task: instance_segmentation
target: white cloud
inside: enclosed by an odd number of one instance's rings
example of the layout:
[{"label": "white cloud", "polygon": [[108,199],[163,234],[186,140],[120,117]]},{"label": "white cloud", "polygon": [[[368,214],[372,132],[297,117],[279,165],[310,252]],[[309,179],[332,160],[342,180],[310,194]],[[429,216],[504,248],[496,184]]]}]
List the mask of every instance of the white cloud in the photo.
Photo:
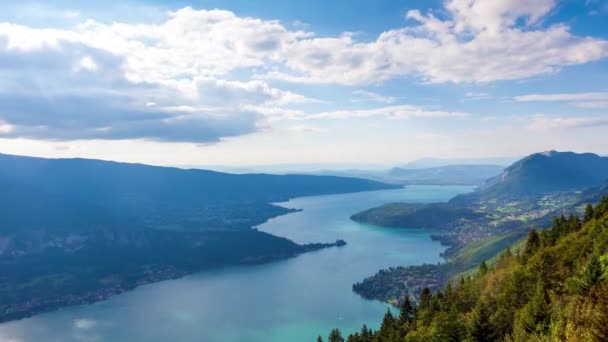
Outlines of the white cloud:
[{"label": "white cloud", "polygon": [[93,71],[97,71],[98,67],[94,60],[89,56],[86,56],[81,58],[75,68],[76,71],[83,70]]},{"label": "white cloud", "polygon": [[475,33],[484,31],[494,34],[498,34],[514,25],[518,19],[524,18],[528,26],[536,23],[549,13],[549,12],[556,4],[556,0],[521,0],[499,1],[459,0],[452,0],[447,2],[446,7],[452,14],[455,22],[454,28],[456,32],[473,32]]},{"label": "white cloud", "polygon": [[323,133],[327,132],[327,129],[322,128],[313,126],[301,125],[296,125],[294,126],[289,126],[288,129],[290,132],[303,133]]},{"label": "white cloud", "polygon": [[397,97],[387,96],[382,95],[377,93],[363,90],[356,90],[351,93],[357,96],[357,98],[353,100],[354,102],[369,101],[377,102],[386,104],[390,104],[395,103],[398,99]]},{"label": "white cloud", "polygon": [[468,100],[483,100],[491,98],[489,97],[491,96],[487,93],[483,92],[467,92],[465,95]]},{"label": "white cloud", "polygon": [[[442,19],[416,11],[409,11],[406,16],[410,21],[407,26],[383,32],[374,41],[357,41],[354,34],[346,33],[339,36],[321,37],[304,30],[291,30],[277,21],[238,16],[227,10],[196,10],[189,7],[170,13],[166,21],[158,24],[105,24],[89,20],[71,30],[37,29],[7,24],[0,25],[0,34],[8,35],[12,48],[29,49],[63,40],[85,44],[125,57],[125,71],[129,80],[140,82],[155,82],[186,77],[218,77],[237,70],[256,68],[256,73],[265,78],[301,82],[335,83],[350,85],[376,83],[398,77],[415,75],[428,82],[485,82],[520,79],[556,71],[565,66],[586,63],[608,56],[608,44],[606,40],[574,36],[564,23],[542,28],[539,23],[555,6],[554,0],[524,0],[493,2],[477,0],[450,0],[445,3],[446,18]],[[523,27],[518,24],[522,19],[528,24]]]},{"label": "white cloud", "polygon": [[307,112],[299,110],[282,109],[277,107],[249,106],[246,109],[259,114],[271,121],[286,120],[296,121],[315,120],[363,119],[368,118],[409,119],[465,118],[471,115],[465,112],[456,112],[428,109],[414,105],[404,104],[400,105],[387,106],[365,109],[339,110],[316,112]]},{"label": "white cloud", "polygon": [[575,106],[582,108],[599,109],[604,109],[608,108],[608,101],[592,101],[590,102],[579,102],[575,103]]},{"label": "white cloud", "polygon": [[608,118],[596,117],[558,117],[538,116],[533,117],[531,122],[527,128],[533,131],[562,130],[585,128],[596,128],[604,126],[608,126]]},{"label": "white cloud", "polygon": [[[286,65],[291,71],[271,71],[265,77],[295,82],[308,82],[352,84],[376,83],[400,76],[418,75],[425,81],[434,83],[453,82],[485,82],[521,79],[556,71],[565,66],[585,63],[608,56],[608,41],[572,35],[566,25],[560,24],[542,28],[534,26],[556,5],[550,0],[489,1],[453,0],[445,3],[449,19],[440,19],[431,14],[425,15],[417,11],[409,11],[406,16],[415,24],[402,28],[384,32],[373,42],[358,42],[350,35],[335,37],[303,39],[296,44],[286,45]],[[518,27],[516,23],[523,18],[529,25],[524,28]]]},{"label": "white cloud", "polygon": [[0,119],[3,123],[0,130],[1,136],[61,140],[86,139],[145,139],[169,141],[213,142],[225,137],[251,133],[257,130],[260,113],[246,109],[250,105],[279,106],[296,105],[319,102],[301,95],[272,87],[264,80],[230,81],[207,77],[195,77],[179,79],[158,79],[151,82],[129,79],[127,67],[129,57],[84,44],[72,34],[61,31],[45,31],[7,24],[0,24],[0,100],[4,104],[0,110]]},{"label": "white cloud", "polygon": [[260,105],[264,104],[283,105],[314,103],[320,101],[291,92],[270,87],[266,82],[258,80],[244,81],[229,81],[210,78],[203,78],[195,81],[196,86],[200,102],[207,104],[225,104],[238,105],[253,104]]},{"label": "white cloud", "polygon": [[0,120],[0,134],[6,134],[11,133],[14,129],[14,127],[12,125],[5,123]]},{"label": "white cloud", "polygon": [[83,319],[75,319],[73,323],[73,325],[74,329],[81,330],[88,330],[94,328],[97,324],[97,322],[93,320],[87,319],[81,318]]},{"label": "white cloud", "polygon": [[568,93],[546,94],[534,94],[518,96],[514,97],[514,100],[518,102],[567,102],[577,107],[591,109],[601,109],[608,108],[608,92],[587,92],[583,93]]},{"label": "white cloud", "polygon": [[588,92],[584,93],[569,93],[547,94],[534,94],[518,96],[514,97],[515,100],[519,102],[523,102],[544,101],[548,102],[565,101],[587,101],[604,100],[608,100],[608,92]]},{"label": "white cloud", "polygon": [[308,114],[300,116],[301,119],[313,120],[326,119],[366,118],[375,117],[384,117],[392,119],[428,118],[460,118],[469,116],[469,113],[432,110],[427,110],[421,107],[412,105],[398,105],[394,106],[390,106],[370,109],[354,110],[343,110],[322,112],[313,114]]},{"label": "white cloud", "polygon": [[[272,120],[285,119],[329,119],[379,117],[392,118],[438,118],[467,116],[466,113],[432,110],[411,105],[394,105],[371,109],[306,112],[292,107],[320,101],[275,86],[270,80],[281,79],[291,82],[328,83],[347,85],[375,84],[395,78],[416,76],[426,82],[485,82],[520,79],[557,71],[564,66],[587,63],[608,56],[608,40],[573,35],[566,24],[544,25],[543,21],[555,7],[554,0],[522,0],[495,2],[476,0],[448,0],[440,18],[430,12],[408,11],[406,26],[384,32],[374,39],[367,41],[352,33],[330,36],[318,36],[305,25],[286,26],[279,21],[240,16],[225,10],[198,10],[188,7],[167,14],[165,20],[149,24],[103,23],[88,19],[70,29],[37,28],[11,23],[0,23],[0,118],[4,123],[0,132],[3,137],[62,140],[83,139],[142,139],[189,142],[213,142],[224,138],[252,133]],[[397,98],[357,89],[353,95],[387,105],[397,102]],[[586,104],[589,99],[579,99],[580,106],[598,106],[602,103]]]}]

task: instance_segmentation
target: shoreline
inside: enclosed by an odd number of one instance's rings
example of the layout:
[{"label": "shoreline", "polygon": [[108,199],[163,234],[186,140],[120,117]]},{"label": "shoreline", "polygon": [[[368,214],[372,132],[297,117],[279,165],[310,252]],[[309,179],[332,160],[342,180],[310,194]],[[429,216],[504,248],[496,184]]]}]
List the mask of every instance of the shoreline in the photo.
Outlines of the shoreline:
[{"label": "shoreline", "polygon": [[155,269],[149,265],[144,265],[145,270],[137,276],[137,281],[127,281],[107,287],[102,287],[76,295],[72,294],[57,298],[53,298],[43,301],[26,302],[18,306],[9,306],[0,313],[0,325],[30,318],[42,314],[57,311],[68,307],[89,305],[107,300],[112,297],[135,290],[139,287],[160,282],[182,278],[189,275],[207,271],[232,268],[231,267],[261,265],[291,259],[303,254],[333,247],[344,247],[347,243],[343,240],[339,239],[332,243],[320,243],[298,244],[300,250],[290,254],[244,258],[240,262],[188,270],[167,266]]}]

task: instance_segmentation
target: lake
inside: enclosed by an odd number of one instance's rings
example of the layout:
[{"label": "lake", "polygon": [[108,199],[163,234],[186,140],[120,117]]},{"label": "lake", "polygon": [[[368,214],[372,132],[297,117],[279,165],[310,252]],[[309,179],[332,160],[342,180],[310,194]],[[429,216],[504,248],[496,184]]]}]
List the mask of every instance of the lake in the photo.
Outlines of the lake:
[{"label": "lake", "polygon": [[390,202],[408,202],[417,203],[446,201],[455,195],[471,191],[470,186],[410,186],[403,189],[297,198],[278,205],[303,210],[269,220],[258,229],[302,243],[315,242],[331,242],[343,238],[349,245],[304,254],[291,259],[262,265],[238,267],[202,272],[174,280],[170,280],[144,286],[95,304],[66,308],[58,311],[0,325],[0,342],[59,341],[114,341],[285,342],[314,341],[318,334],[326,336],[331,328],[337,327],[346,332],[358,330],[364,322],[370,327],[377,328],[387,307],[382,303],[362,299],[351,290],[352,284],[374,274],[380,269],[392,266],[437,263],[444,248],[430,239],[431,231],[416,229],[391,229],[353,222],[348,217],[359,211]]}]

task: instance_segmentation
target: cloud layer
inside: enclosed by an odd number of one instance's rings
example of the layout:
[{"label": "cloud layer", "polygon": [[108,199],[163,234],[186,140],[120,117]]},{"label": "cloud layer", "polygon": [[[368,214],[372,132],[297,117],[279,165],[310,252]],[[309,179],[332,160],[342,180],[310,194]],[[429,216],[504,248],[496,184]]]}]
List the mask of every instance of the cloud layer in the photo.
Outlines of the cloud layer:
[{"label": "cloud layer", "polygon": [[[427,83],[477,83],[521,79],[557,71],[566,66],[591,62],[608,56],[608,41],[595,38],[574,36],[565,24],[543,25],[543,21],[557,5],[554,0],[523,0],[494,2],[475,0],[448,0],[442,12],[424,13],[415,10],[407,12],[405,26],[384,32],[374,39],[361,41],[355,34],[321,37],[300,24],[301,29],[290,29],[278,21],[239,16],[225,10],[198,10],[188,7],[167,14],[166,20],[155,24],[103,23],[89,19],[70,29],[35,28],[12,23],[0,23],[0,133],[0,137],[20,137],[57,140],[90,139],[143,139],[186,142],[214,142],[222,138],[253,133],[271,119],[336,119],[370,117],[407,118],[462,117],[467,113],[425,109],[399,102],[397,98],[362,90],[351,91],[362,100],[381,103],[384,107],[347,111],[336,107],[323,111],[304,111],[296,107],[322,102],[272,85],[277,80],[298,83],[323,83],[350,86],[377,84],[396,78],[409,77]],[[515,99],[519,101],[543,100],[538,94]]]}]

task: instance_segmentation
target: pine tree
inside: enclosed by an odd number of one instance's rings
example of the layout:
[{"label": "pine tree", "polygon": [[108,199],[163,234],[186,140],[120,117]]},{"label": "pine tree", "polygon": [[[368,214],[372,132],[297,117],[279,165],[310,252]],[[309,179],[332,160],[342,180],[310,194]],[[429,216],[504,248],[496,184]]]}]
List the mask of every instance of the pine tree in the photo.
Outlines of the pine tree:
[{"label": "pine tree", "polygon": [[323,340],[321,336],[319,335],[317,338],[317,342],[323,342]]},{"label": "pine tree", "polygon": [[429,308],[431,303],[432,297],[431,290],[427,287],[425,287],[422,292],[420,296],[419,307],[420,310],[424,310]]},{"label": "pine tree", "polygon": [[343,338],[340,330],[336,328],[337,329],[332,329],[330,333],[328,338],[328,342],[345,342],[344,338]]},{"label": "pine tree", "polygon": [[390,329],[394,327],[396,321],[392,313],[389,308],[385,314],[381,325],[381,330],[383,330]]},{"label": "pine tree", "polygon": [[494,341],[494,332],[490,320],[491,313],[487,305],[484,300],[480,299],[477,303],[473,311],[473,320],[471,326],[470,334],[474,341],[483,342]]},{"label": "pine tree", "polygon": [[591,204],[587,204],[584,215],[584,222],[588,222],[592,220],[594,217],[594,209],[592,205]]},{"label": "pine tree", "polygon": [[400,306],[399,326],[403,326],[406,322],[407,323],[411,322],[413,311],[413,306],[409,298],[409,296],[405,296]]},{"label": "pine tree", "polygon": [[373,337],[373,333],[370,329],[369,330],[365,324],[364,324],[361,329],[360,336],[360,342],[372,342]]},{"label": "pine tree", "polygon": [[537,283],[535,292],[530,300],[522,310],[520,318],[523,328],[528,332],[532,332],[543,333],[547,331],[550,315],[550,307],[548,301],[548,297],[543,283],[540,279]]},{"label": "pine tree", "polygon": [[385,314],[379,332],[378,330],[377,337],[378,341],[384,341],[388,342],[393,340],[398,334],[397,321],[394,317],[389,308]]},{"label": "pine tree", "polygon": [[535,229],[531,229],[533,230],[530,230],[524,251],[524,256],[528,257],[532,255],[536,252],[540,246],[540,238],[538,233]]},{"label": "pine tree", "polygon": [[490,310],[488,306],[484,300],[480,299],[475,306],[475,309],[473,309],[473,320],[471,324],[471,329],[470,331],[472,340],[480,342],[494,341],[494,331],[490,322]]},{"label": "pine tree", "polygon": [[485,261],[485,260],[481,262],[478,269],[478,274],[481,276],[483,276],[487,274],[488,272],[488,267]]}]

